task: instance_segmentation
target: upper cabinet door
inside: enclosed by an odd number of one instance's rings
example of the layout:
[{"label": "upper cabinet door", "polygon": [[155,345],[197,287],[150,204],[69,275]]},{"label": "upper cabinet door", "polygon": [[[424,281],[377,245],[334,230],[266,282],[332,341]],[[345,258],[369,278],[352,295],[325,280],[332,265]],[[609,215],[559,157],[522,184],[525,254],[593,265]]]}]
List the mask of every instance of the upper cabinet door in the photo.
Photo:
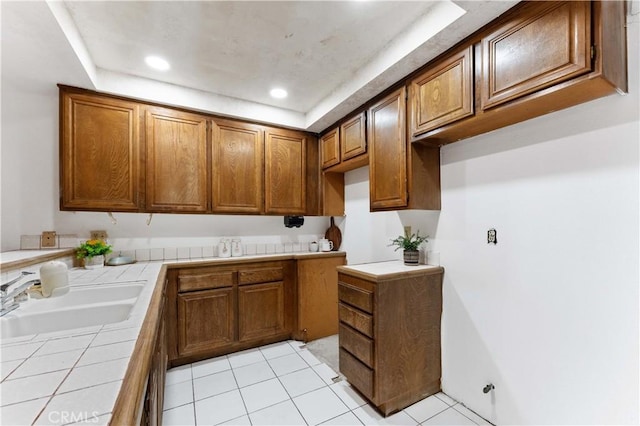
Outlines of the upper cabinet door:
[{"label": "upper cabinet door", "polygon": [[228,120],[216,120],[212,121],[212,196],[214,212],[237,213],[261,213],[263,209],[263,171],[264,132],[262,127],[245,123]]},{"label": "upper cabinet door", "polygon": [[430,68],[423,74],[412,80],[410,84],[409,102],[410,114],[410,132],[413,137],[469,116],[473,115],[474,111],[473,104],[473,46],[469,46]]},{"label": "upper cabinet door", "polygon": [[487,36],[482,41],[482,54],[483,84],[481,101],[483,109],[490,108],[532,92],[537,91],[591,71],[591,2],[574,1],[572,2],[534,2],[521,9],[521,13],[514,16],[506,23]]},{"label": "upper cabinet door", "polygon": [[208,191],[206,117],[163,108],[150,108],[146,113],[146,136],[147,152],[146,189],[147,211],[187,212],[191,213],[206,212],[208,208]]},{"label": "upper cabinet door", "polygon": [[267,129],[265,136],[265,213],[270,214],[305,214],[306,204],[306,135],[299,132],[276,129]]},{"label": "upper cabinet door", "polygon": [[408,206],[407,170],[407,159],[405,129],[405,97],[406,89],[402,87],[370,107],[368,124],[370,173],[370,210],[382,210]]},{"label": "upper cabinet door", "polygon": [[340,163],[341,159],[340,154],[340,136],[338,128],[335,128],[322,136],[320,140],[321,164],[323,169],[327,168]]},{"label": "upper cabinet door", "polygon": [[135,103],[96,95],[61,92],[62,97],[60,154],[61,196],[61,209],[77,210],[122,211],[136,211],[140,209],[138,194],[140,178],[139,167],[139,107]]},{"label": "upper cabinet door", "polygon": [[344,161],[365,153],[367,149],[366,138],[366,128],[365,111],[359,114],[341,124],[340,129],[340,145],[342,161]]}]

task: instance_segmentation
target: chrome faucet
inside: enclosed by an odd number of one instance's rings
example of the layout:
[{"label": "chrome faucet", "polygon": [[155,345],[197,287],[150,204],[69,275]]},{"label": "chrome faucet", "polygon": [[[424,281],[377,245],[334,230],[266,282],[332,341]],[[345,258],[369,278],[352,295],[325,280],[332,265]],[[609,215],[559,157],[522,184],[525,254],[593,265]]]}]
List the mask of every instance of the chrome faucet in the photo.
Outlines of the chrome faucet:
[{"label": "chrome faucet", "polygon": [[0,313],[0,317],[14,310],[19,307],[19,303],[27,299],[27,291],[33,284],[40,284],[40,279],[35,279],[20,283],[20,279],[27,275],[32,274],[24,272],[19,277],[1,286],[0,285],[1,308]]}]

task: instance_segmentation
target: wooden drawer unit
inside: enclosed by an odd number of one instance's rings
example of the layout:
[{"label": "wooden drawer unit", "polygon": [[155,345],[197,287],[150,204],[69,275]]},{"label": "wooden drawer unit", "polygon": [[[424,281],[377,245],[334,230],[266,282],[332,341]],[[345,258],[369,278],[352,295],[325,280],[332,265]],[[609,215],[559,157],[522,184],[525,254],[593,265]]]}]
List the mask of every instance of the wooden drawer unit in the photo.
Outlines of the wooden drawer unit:
[{"label": "wooden drawer unit", "polygon": [[238,284],[240,285],[281,281],[282,281],[284,276],[283,268],[280,266],[275,267],[269,267],[247,270],[240,270],[238,273]]},{"label": "wooden drawer unit", "polygon": [[373,323],[372,316],[351,307],[342,303],[339,303],[339,321],[348,325],[354,329],[370,337],[373,337]]},{"label": "wooden drawer unit", "polygon": [[369,313],[373,313],[373,293],[364,289],[356,287],[345,282],[348,279],[339,274],[339,300],[344,303],[351,305],[364,311]]},{"label": "wooden drawer unit", "polygon": [[234,277],[234,270],[212,271],[211,268],[200,268],[198,269],[193,269],[181,270],[178,276],[178,292],[182,292],[202,290],[226,287],[230,287],[233,285]]},{"label": "wooden drawer unit", "polygon": [[348,352],[342,348],[339,349],[339,363],[341,372],[347,371],[349,372],[348,381],[352,385],[361,393],[370,400],[374,398],[374,388],[373,384],[374,380],[374,372],[363,364],[356,358]]},{"label": "wooden drawer unit", "polygon": [[373,340],[361,334],[349,327],[341,323],[339,329],[340,347],[352,354],[366,365],[373,368],[374,351],[373,346]]},{"label": "wooden drawer unit", "polygon": [[[400,262],[390,262],[377,269],[370,265],[338,267],[339,285],[339,320],[340,370],[351,384],[370,400],[385,416],[402,409],[440,390],[441,363],[440,342],[440,319],[442,311],[442,290],[443,268],[427,266],[406,267]],[[383,274],[372,273],[371,270],[382,270]]]}]

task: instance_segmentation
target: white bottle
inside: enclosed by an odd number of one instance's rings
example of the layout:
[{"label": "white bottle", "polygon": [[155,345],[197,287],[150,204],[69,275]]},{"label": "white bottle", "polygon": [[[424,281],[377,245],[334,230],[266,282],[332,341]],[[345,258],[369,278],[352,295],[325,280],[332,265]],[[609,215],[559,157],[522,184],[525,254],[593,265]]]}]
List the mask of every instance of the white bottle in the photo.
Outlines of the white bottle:
[{"label": "white bottle", "polygon": [[231,244],[229,240],[230,239],[221,239],[218,245],[218,257],[225,258],[231,257]]},{"label": "white bottle", "polygon": [[65,263],[58,261],[51,261],[44,264],[39,270],[40,274],[41,288],[43,296],[50,297],[54,290],[68,287],[68,269]]},{"label": "white bottle", "polygon": [[231,253],[233,257],[238,257],[243,255],[243,250],[242,246],[241,241],[240,239],[232,239],[231,244]]}]

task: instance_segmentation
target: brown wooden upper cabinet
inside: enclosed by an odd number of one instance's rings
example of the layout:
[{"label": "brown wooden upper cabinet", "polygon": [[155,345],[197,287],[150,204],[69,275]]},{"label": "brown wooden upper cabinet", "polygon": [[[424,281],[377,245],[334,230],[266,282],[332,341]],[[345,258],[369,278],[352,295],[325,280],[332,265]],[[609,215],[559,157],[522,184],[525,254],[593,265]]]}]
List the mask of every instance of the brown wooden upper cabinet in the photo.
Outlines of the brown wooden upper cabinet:
[{"label": "brown wooden upper cabinet", "polygon": [[409,86],[410,130],[411,136],[415,137],[428,131],[472,115],[474,111],[473,70],[473,46],[468,46],[431,67],[425,72],[412,80]]},{"label": "brown wooden upper cabinet", "polygon": [[306,156],[307,134],[300,132],[268,128],[265,133],[265,214],[298,214],[302,215],[306,213],[306,175],[307,171]]},{"label": "brown wooden upper cabinet", "polygon": [[208,208],[208,200],[207,133],[207,117],[165,108],[151,107],[146,112],[146,142],[147,148],[146,177],[146,207],[149,212],[178,212],[191,213],[206,212]]},{"label": "brown wooden upper cabinet", "polygon": [[[363,166],[367,164],[367,157],[362,155],[367,154],[366,123],[366,114],[364,111],[356,115],[347,119],[337,127],[324,134],[320,139],[321,161],[322,169],[333,168],[329,171],[345,172]],[[357,158],[361,158],[361,160],[353,160]]]},{"label": "brown wooden upper cabinet", "polygon": [[138,104],[123,100],[96,96],[60,89],[61,109],[60,165],[61,189],[60,210],[129,211],[139,211],[140,160],[139,131],[140,122]]},{"label": "brown wooden upper cabinet", "polygon": [[321,158],[322,168],[323,169],[339,164],[341,160],[340,139],[340,135],[339,128],[337,127],[321,136],[320,141]]},{"label": "brown wooden upper cabinet", "polygon": [[584,1],[570,2],[535,2],[522,9],[522,14],[510,20],[504,25],[482,39],[482,65],[483,73],[482,108],[486,109],[504,103],[521,96],[562,82],[591,71],[591,3]]},{"label": "brown wooden upper cabinet", "polygon": [[408,203],[407,184],[405,121],[405,88],[402,87],[371,106],[369,112],[368,132],[370,143],[369,157],[370,161],[370,210],[399,208],[406,207]]},{"label": "brown wooden upper cabinet", "polygon": [[261,213],[264,207],[263,198],[264,187],[263,183],[264,169],[263,165],[264,151],[264,132],[262,127],[256,125],[229,120],[216,120],[212,120],[212,189],[213,211],[223,213]]},{"label": "brown wooden upper cabinet", "polygon": [[413,209],[440,210],[440,161],[439,148],[418,144],[407,144],[405,123],[406,109],[406,88],[402,87],[388,95],[370,107],[368,125],[369,147],[370,211]]}]

